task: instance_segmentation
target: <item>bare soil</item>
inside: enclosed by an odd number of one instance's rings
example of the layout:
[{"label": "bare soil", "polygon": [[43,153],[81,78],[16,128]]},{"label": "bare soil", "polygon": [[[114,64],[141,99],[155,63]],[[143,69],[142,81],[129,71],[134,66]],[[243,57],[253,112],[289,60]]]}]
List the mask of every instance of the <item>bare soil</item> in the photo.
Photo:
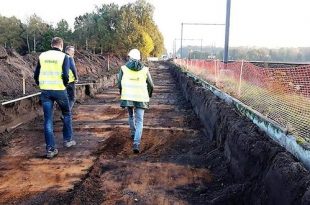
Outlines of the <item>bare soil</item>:
[{"label": "bare soil", "polygon": [[1,148],[0,157],[0,204],[181,204],[239,204],[240,199],[246,188],[242,185],[234,184],[223,151],[216,148],[215,143],[207,139],[202,130],[202,126],[188,103],[183,97],[180,90],[169,73],[167,67],[150,65],[155,85],[155,90],[151,103],[151,107],[145,114],[143,135],[140,154],[133,154],[127,119],[127,111],[119,107],[119,94],[116,88],[107,89],[93,98],[86,100],[74,108],[74,126],[75,138],[78,143],[75,147],[67,149],[62,147],[62,127],[58,111],[55,116],[55,134],[59,149],[59,155],[51,160],[44,159],[45,149],[43,130],[43,119],[39,118],[31,123],[23,125],[10,134],[12,139],[6,143],[8,145]]},{"label": "bare soil", "polygon": [[[36,87],[33,77],[33,73],[37,64],[38,58],[40,53],[34,53],[28,54],[24,56],[20,56],[17,52],[11,49],[6,49],[0,46],[0,82],[1,80],[0,89],[0,102],[14,99],[23,96],[23,77],[26,83],[25,87],[26,95],[32,94],[39,91]],[[81,83],[90,82],[96,82],[105,76],[111,75],[116,73],[119,68],[122,63],[123,65],[123,59],[115,56],[110,56],[110,57],[99,54],[94,54],[90,52],[86,51],[76,51],[75,60],[79,75],[79,79]]]}]

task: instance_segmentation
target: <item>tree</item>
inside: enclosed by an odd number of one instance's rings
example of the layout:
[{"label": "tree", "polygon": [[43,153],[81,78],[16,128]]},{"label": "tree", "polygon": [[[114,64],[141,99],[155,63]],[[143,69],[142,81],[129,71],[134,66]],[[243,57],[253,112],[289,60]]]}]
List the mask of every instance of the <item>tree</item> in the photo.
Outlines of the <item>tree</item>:
[{"label": "tree", "polygon": [[28,18],[24,25],[16,18],[9,19],[5,17],[0,17],[0,42],[6,46],[17,47],[23,49],[27,48],[28,53],[49,49],[50,45],[50,41],[55,35],[63,38],[65,43],[72,44],[80,48],[88,50],[90,49],[94,52],[109,53],[107,54],[125,55],[130,49],[135,48],[139,49],[144,57],[151,56],[160,56],[164,51],[164,46],[163,37],[153,19],[153,15],[154,7],[144,0],[139,0],[133,3],[129,3],[121,7],[116,4],[104,4],[91,13],[86,13],[75,18],[74,27],[74,33],[70,29],[67,21],[63,19],[59,21],[54,30],[53,26],[46,23],[38,16],[34,14]]},{"label": "tree", "polygon": [[33,52],[36,52],[37,45],[40,41],[42,39],[42,35],[49,30],[49,25],[43,22],[43,21],[40,17],[35,14],[34,14],[27,19],[26,28],[27,41],[28,51],[31,52],[30,43],[31,42],[30,38],[32,38],[33,50]]},{"label": "tree", "polygon": [[43,32],[42,37],[40,43],[38,43],[37,48],[38,51],[45,51],[50,49],[51,47],[51,42],[52,38],[56,36],[54,32],[54,28],[53,30],[52,26],[49,26],[48,30],[44,33]]},{"label": "tree", "polygon": [[54,33],[55,36],[61,37],[64,41],[65,43],[72,44],[74,40],[73,37],[71,29],[70,30],[69,25],[67,21],[63,19],[59,21],[56,26]]},{"label": "tree", "polygon": [[154,7],[149,3],[148,3],[144,0],[137,0],[133,5],[134,14],[138,21],[139,25],[140,25],[145,28],[147,28],[150,26],[148,25],[153,23],[153,17]]},{"label": "tree", "polygon": [[98,30],[99,34],[100,44],[101,53],[105,52],[109,53],[113,52],[117,52],[119,37],[117,30],[118,30],[120,18],[120,14],[118,5],[114,4],[111,4],[107,5],[102,5],[102,7],[98,9],[98,13],[99,17],[98,22]]},{"label": "tree", "polygon": [[152,5],[143,0],[139,0],[132,4],[130,3],[121,7],[121,24],[120,29],[121,37],[124,43],[124,50],[128,50],[134,46],[135,47],[142,51],[143,55],[146,57],[150,55],[160,56],[164,49],[162,36],[158,29],[153,20],[153,11],[154,9]]},{"label": "tree", "polygon": [[75,38],[79,45],[87,50],[91,47],[95,47],[98,41],[98,32],[97,25],[98,17],[99,16],[94,13],[87,13],[83,15],[75,18],[74,28],[75,28],[74,34]]},{"label": "tree", "polygon": [[22,36],[23,30],[23,29],[21,21],[14,16],[9,18],[1,16],[0,17],[0,43],[4,45],[4,47],[13,48],[19,48],[22,46],[23,42]]},{"label": "tree", "polygon": [[165,48],[164,47],[164,39],[161,33],[158,28],[154,23],[148,30],[152,39],[154,44],[154,48],[149,55],[158,57],[161,56],[164,52]]},{"label": "tree", "polygon": [[[137,19],[140,26],[142,26],[143,30],[151,37],[153,44],[153,49],[146,55],[150,55],[159,57],[164,51],[164,46],[163,37],[158,28],[153,20],[154,7],[149,3],[148,3],[144,0],[139,0],[134,3],[134,11],[135,16]],[[143,49],[144,51],[144,48],[140,48]]]},{"label": "tree", "polygon": [[147,57],[150,56],[151,50],[152,52],[154,48],[154,44],[152,39],[148,33],[144,31],[141,31],[141,37],[140,37],[142,40],[140,47],[140,50],[143,57]]},{"label": "tree", "polygon": [[123,6],[120,8],[120,20],[119,24],[120,24],[117,31],[120,35],[119,42],[119,50],[120,50],[122,54],[126,54],[131,48],[135,47],[139,49],[138,47],[139,43],[139,32],[140,34],[139,25],[137,20],[135,17],[133,8],[132,4],[128,4]]}]

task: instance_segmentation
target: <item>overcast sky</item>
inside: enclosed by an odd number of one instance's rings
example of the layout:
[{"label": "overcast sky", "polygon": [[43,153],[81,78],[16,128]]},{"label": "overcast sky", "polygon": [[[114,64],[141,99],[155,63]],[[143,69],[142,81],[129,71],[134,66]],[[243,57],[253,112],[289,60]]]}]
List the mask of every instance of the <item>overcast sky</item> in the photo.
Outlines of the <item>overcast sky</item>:
[{"label": "overcast sky", "polygon": [[[309,25],[310,15],[310,0],[231,0],[232,4],[231,9],[231,17],[230,46],[281,47],[310,47],[310,29]],[[179,39],[181,30],[181,22],[200,23],[225,23],[226,5],[226,0],[146,0],[155,6],[154,20],[159,27],[165,39],[165,45],[169,52],[172,52],[173,41],[175,38]],[[96,5],[113,2],[122,5],[128,2],[135,2],[131,0],[120,0],[116,1],[104,0],[95,0],[79,1],[69,0],[65,1],[61,0],[46,1],[40,0],[29,0],[25,1],[17,0],[7,0],[1,2],[0,11],[0,15],[6,16],[10,16],[14,15],[23,20],[34,13],[40,16],[48,23],[56,24],[60,19],[65,18],[72,26],[75,17],[94,10]],[[193,39],[202,39],[203,46],[210,45],[223,46],[224,42],[224,26],[184,26],[184,38]],[[200,40],[185,41],[184,44],[200,45]],[[177,40],[177,47],[181,46],[179,40]]]}]

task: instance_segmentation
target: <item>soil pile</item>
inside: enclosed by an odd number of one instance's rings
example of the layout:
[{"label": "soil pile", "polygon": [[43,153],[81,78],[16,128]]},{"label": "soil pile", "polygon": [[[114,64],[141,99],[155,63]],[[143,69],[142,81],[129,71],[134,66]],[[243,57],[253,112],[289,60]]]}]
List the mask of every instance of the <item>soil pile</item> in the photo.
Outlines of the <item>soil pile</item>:
[{"label": "soil pile", "polygon": [[188,103],[182,95],[166,67],[149,64],[155,86],[150,109],[145,112],[144,127],[140,154],[136,155],[132,152],[132,140],[129,133],[127,110],[119,108],[119,92],[117,88],[109,88],[92,98],[87,99],[75,107],[74,122],[73,121],[75,137],[78,144],[71,149],[66,149],[61,146],[62,140],[62,124],[59,116],[55,116],[55,131],[56,141],[59,146],[59,155],[53,160],[43,159],[44,151],[43,122],[42,118],[38,119],[33,123],[26,124],[15,131],[14,137],[0,153],[0,204],[65,204],[181,204],[239,204],[245,186],[233,183],[224,154],[216,148],[215,143],[208,140],[201,130],[201,125]]},{"label": "soil pile", "polygon": [[36,88],[33,86],[34,82],[33,77],[33,69],[30,63],[24,60],[16,51],[9,49],[5,49],[2,47],[0,47],[0,74],[1,72],[0,79],[1,82],[0,87],[0,100],[6,100],[11,99],[15,96],[19,96],[23,95],[23,79],[25,79],[26,87],[26,93],[29,94],[35,92]]},{"label": "soil pile", "polygon": [[[28,54],[24,56],[20,56],[17,52],[11,49],[6,49],[0,46],[0,82],[1,80],[0,89],[0,101],[8,100],[23,96],[23,77],[25,80],[25,87],[26,95],[38,92],[33,79],[33,72],[38,61],[38,57],[40,53],[36,53]],[[99,79],[116,73],[118,69],[124,62],[121,58],[113,56],[106,56],[99,54],[93,54],[87,51],[77,51],[75,58],[76,66],[78,70],[80,82],[97,82]]]},{"label": "soil pile", "polygon": [[[115,204],[164,204],[197,205],[211,204],[215,205],[270,204],[290,205],[295,204],[309,204],[310,194],[309,188],[310,180],[309,172],[290,154],[271,140],[248,120],[241,116],[229,106],[201,86],[198,80],[193,79],[177,70],[162,65],[149,63],[149,67],[154,81],[155,87],[149,110],[145,111],[143,135],[140,154],[133,154],[127,114],[127,110],[119,108],[119,90],[114,87],[104,89],[92,98],[88,98],[74,107],[73,122],[74,135],[77,145],[68,149],[62,147],[62,123],[59,115],[55,114],[55,135],[59,150],[58,156],[52,160],[44,159],[45,148],[42,117],[20,127],[14,131],[12,139],[4,146],[0,147],[0,204]],[[178,81],[174,81],[170,71]]]},{"label": "soil pile", "polygon": [[122,65],[126,62],[124,60],[118,57],[114,56],[109,56],[98,54],[94,54],[87,51],[76,51],[75,57],[74,57],[77,69],[78,69],[79,79],[80,82],[97,82],[97,80],[115,73],[117,72],[121,65]]}]

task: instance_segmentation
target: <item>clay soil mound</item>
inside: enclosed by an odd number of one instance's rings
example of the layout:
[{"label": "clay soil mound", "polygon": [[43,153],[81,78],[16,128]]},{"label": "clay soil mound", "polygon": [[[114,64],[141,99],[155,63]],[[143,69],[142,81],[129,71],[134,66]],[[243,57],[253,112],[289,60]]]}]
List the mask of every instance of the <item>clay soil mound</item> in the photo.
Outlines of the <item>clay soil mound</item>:
[{"label": "clay soil mound", "polygon": [[[17,52],[11,49],[5,49],[2,47],[0,47],[0,82],[1,80],[0,89],[0,101],[10,100],[19,97],[23,96],[23,78],[25,78],[26,86],[26,95],[34,93],[39,91],[36,87],[33,78],[33,72],[37,63],[38,57],[40,53],[36,53],[28,54],[24,56],[20,56]],[[75,58],[76,65],[79,73],[79,78],[80,82],[96,82],[105,76],[111,75],[116,73],[120,66],[124,63],[123,59],[114,56],[110,56],[110,57],[98,54],[93,54],[89,52],[85,51],[77,51]]]},{"label": "clay soil mound", "polygon": [[2,47],[0,47],[0,74],[1,72],[0,79],[1,82],[0,87],[0,100],[11,99],[17,96],[23,96],[23,77],[26,81],[26,94],[34,93],[37,89],[32,85],[34,84],[33,75],[33,69],[30,63],[26,61],[17,53],[13,50],[5,49]]}]

